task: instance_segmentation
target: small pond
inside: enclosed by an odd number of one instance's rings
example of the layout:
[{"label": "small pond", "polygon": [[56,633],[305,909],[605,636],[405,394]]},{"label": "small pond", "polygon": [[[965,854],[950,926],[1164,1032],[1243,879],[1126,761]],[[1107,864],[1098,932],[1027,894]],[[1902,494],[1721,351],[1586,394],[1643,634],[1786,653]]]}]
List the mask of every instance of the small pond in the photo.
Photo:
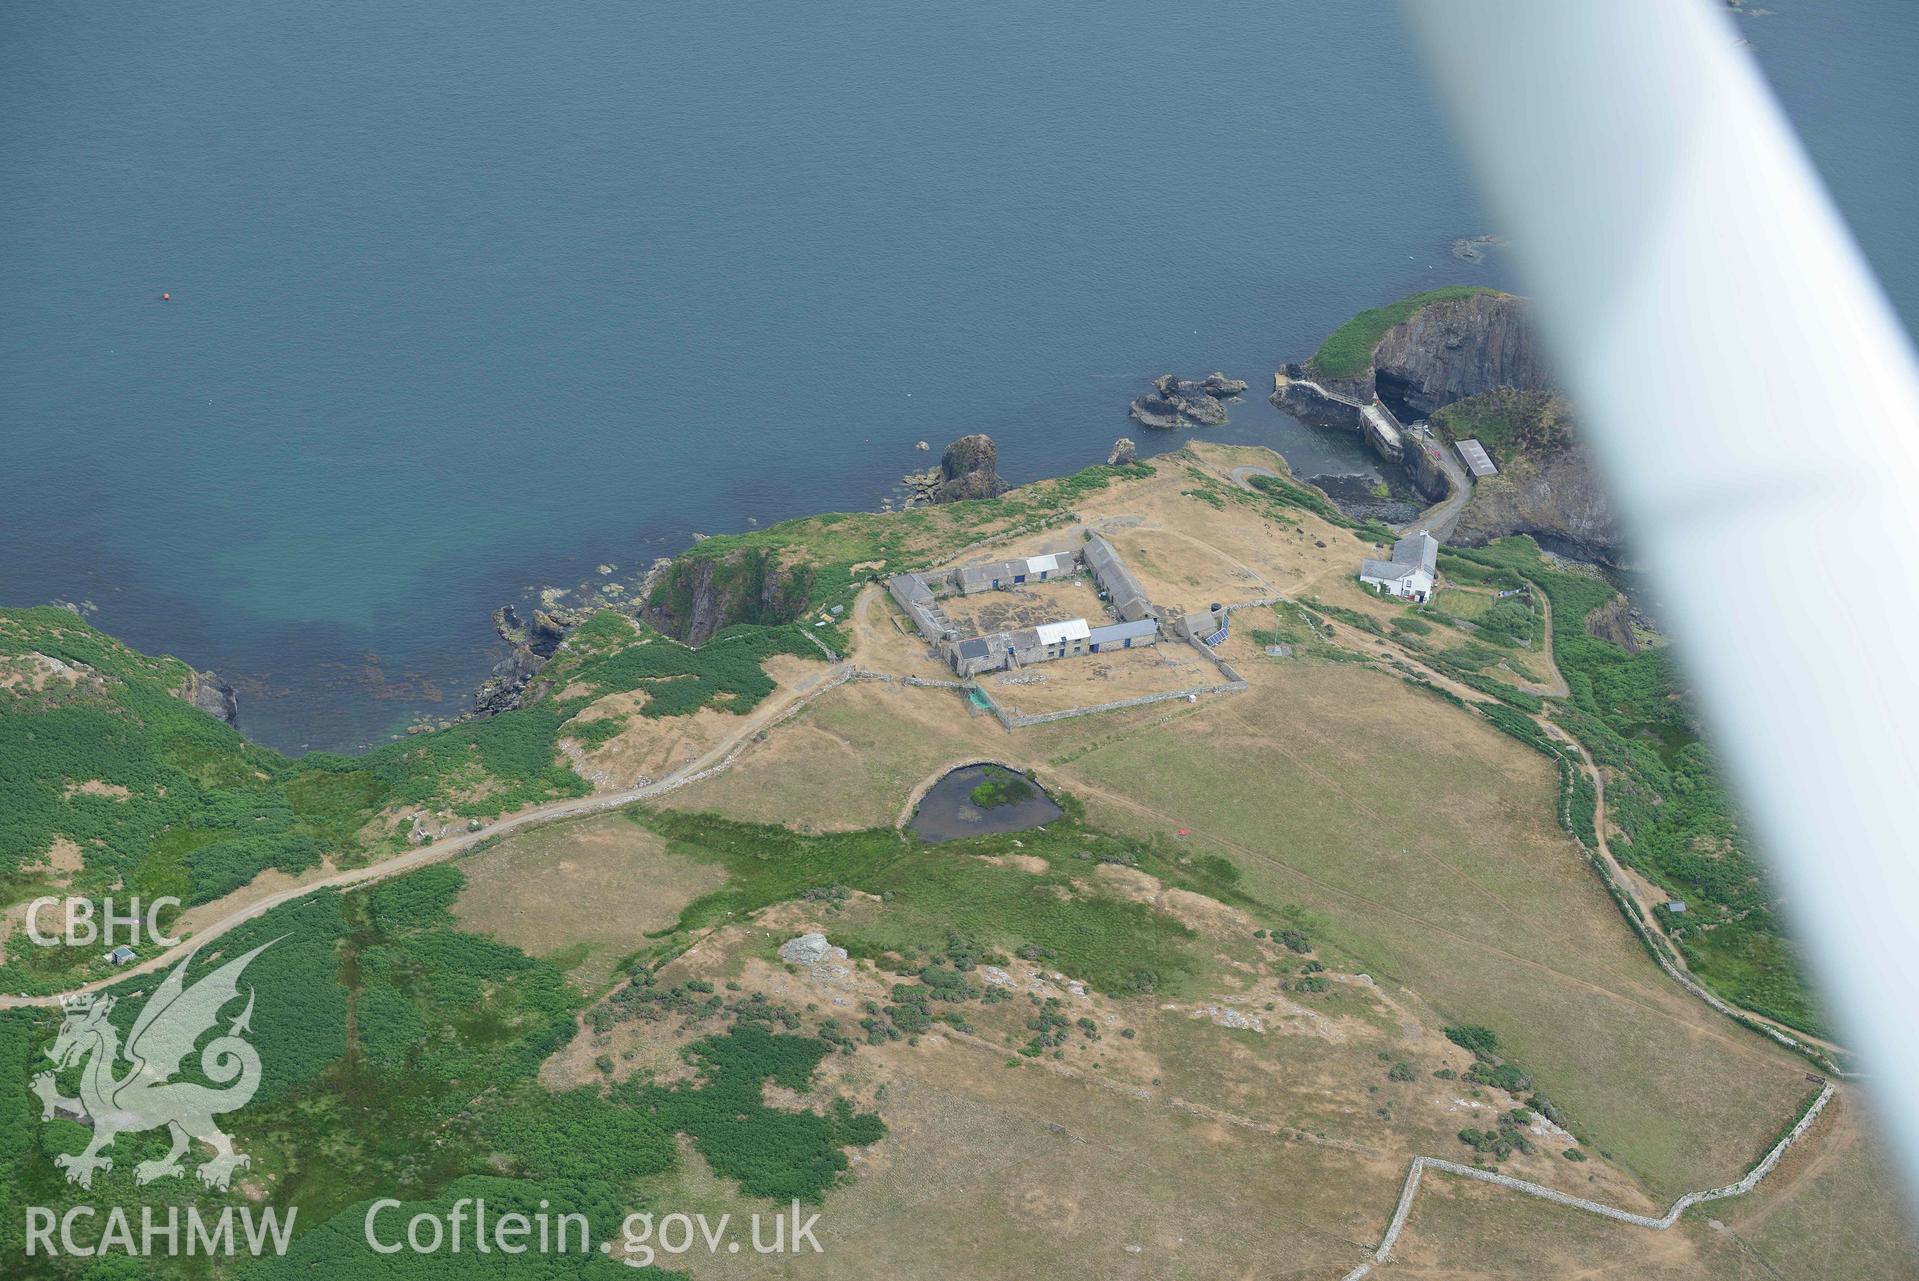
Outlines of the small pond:
[{"label": "small pond", "polygon": [[983,764],[960,767],[943,776],[921,799],[909,828],[927,842],[940,842],[987,834],[1028,830],[1050,823],[1064,812],[1031,778],[1004,767]]}]

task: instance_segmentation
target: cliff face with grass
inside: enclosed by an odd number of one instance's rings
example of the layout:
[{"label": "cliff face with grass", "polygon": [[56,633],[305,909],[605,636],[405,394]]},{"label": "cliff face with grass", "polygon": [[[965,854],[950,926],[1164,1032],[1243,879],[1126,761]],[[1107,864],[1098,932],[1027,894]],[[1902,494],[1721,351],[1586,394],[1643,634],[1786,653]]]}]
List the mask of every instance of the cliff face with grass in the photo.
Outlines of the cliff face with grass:
[{"label": "cliff face with grass", "polygon": [[1502,386],[1526,390],[1551,388],[1553,381],[1533,338],[1527,300],[1483,288],[1459,286],[1421,293],[1363,312],[1331,334],[1304,366],[1305,375],[1338,395],[1366,404],[1378,394],[1407,418],[1425,417],[1448,403]]},{"label": "cliff face with grass", "polygon": [[1380,397],[1416,417],[1429,415],[1455,401],[1503,387],[1527,391],[1549,389],[1556,385],[1534,338],[1527,301],[1510,295],[1486,292],[1432,302],[1385,332],[1372,354],[1373,377]]},{"label": "cliff face with grass", "polygon": [[1504,386],[1453,402],[1431,418],[1436,432],[1448,445],[1459,439],[1479,439],[1501,471],[1479,481],[1455,531],[1453,542],[1471,547],[1514,534],[1528,534],[1550,549],[1591,561],[1617,565],[1621,555],[1621,536],[1615,508],[1589,467],[1566,400],[1554,391],[1517,391]]},{"label": "cliff face with grass", "polygon": [[787,565],[776,550],[764,547],[739,547],[714,555],[702,555],[698,549],[675,559],[656,582],[641,611],[645,620],[663,633],[692,645],[699,645],[724,628],[736,624],[775,625],[793,621],[805,610],[814,584],[814,569],[806,563]]},{"label": "cliff face with grass", "polygon": [[[1426,416],[1447,446],[1460,439],[1479,438],[1501,472],[1479,482],[1455,532],[1454,542],[1471,546],[1514,534],[1530,534],[1556,551],[1610,564],[1620,560],[1620,535],[1614,509],[1592,475],[1576,438],[1573,419],[1535,337],[1528,300],[1488,289],[1454,287],[1417,294],[1360,314],[1329,336],[1300,372],[1338,396],[1366,404],[1377,396],[1409,421]],[[1274,402],[1310,423],[1327,426],[1345,407],[1318,399],[1297,384],[1275,395]]]}]

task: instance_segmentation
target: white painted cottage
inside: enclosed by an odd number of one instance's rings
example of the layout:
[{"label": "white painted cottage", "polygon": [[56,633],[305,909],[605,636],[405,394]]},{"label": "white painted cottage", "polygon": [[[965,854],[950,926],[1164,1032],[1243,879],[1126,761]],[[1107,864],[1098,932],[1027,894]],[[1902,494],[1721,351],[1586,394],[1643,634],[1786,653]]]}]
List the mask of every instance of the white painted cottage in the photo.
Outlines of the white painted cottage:
[{"label": "white painted cottage", "polygon": [[1407,600],[1423,603],[1431,593],[1436,579],[1436,558],[1440,542],[1426,531],[1422,530],[1407,535],[1396,542],[1389,560],[1365,559],[1359,574],[1361,582]]}]

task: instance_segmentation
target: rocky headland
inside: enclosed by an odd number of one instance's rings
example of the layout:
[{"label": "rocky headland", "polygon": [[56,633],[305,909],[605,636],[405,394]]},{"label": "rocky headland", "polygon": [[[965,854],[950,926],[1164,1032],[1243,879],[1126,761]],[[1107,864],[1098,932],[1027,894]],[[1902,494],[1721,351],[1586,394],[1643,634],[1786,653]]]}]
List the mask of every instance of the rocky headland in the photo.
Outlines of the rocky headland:
[{"label": "rocky headland", "polygon": [[1377,402],[1408,423],[1430,419],[1435,437],[1405,449],[1401,461],[1423,493],[1434,491],[1436,450],[1451,450],[1456,439],[1479,438],[1501,472],[1476,483],[1451,539],[1470,546],[1517,533],[1529,534],[1554,551],[1615,566],[1622,555],[1617,515],[1590,471],[1573,417],[1535,334],[1528,300],[1495,291],[1449,291],[1413,297],[1355,319],[1342,336],[1371,316],[1377,320],[1368,355],[1356,364],[1331,341],[1312,360],[1289,366],[1272,396],[1272,403],[1310,425],[1363,430],[1362,408]]}]

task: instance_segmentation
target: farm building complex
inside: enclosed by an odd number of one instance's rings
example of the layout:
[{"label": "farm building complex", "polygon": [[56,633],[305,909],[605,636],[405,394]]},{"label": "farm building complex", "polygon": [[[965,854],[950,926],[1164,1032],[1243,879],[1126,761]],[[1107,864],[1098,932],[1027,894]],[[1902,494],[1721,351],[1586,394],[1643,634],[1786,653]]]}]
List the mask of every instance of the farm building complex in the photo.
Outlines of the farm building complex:
[{"label": "farm building complex", "polygon": [[[891,596],[944,661],[962,678],[1069,657],[1150,646],[1167,637],[1186,637],[1155,607],[1111,543],[1097,535],[1089,535],[1082,548],[1031,557],[969,564],[948,570],[895,575],[887,584]],[[1112,611],[1111,619],[1070,618],[972,635],[955,625],[941,607],[942,600],[1068,578],[1084,570]]]}]

